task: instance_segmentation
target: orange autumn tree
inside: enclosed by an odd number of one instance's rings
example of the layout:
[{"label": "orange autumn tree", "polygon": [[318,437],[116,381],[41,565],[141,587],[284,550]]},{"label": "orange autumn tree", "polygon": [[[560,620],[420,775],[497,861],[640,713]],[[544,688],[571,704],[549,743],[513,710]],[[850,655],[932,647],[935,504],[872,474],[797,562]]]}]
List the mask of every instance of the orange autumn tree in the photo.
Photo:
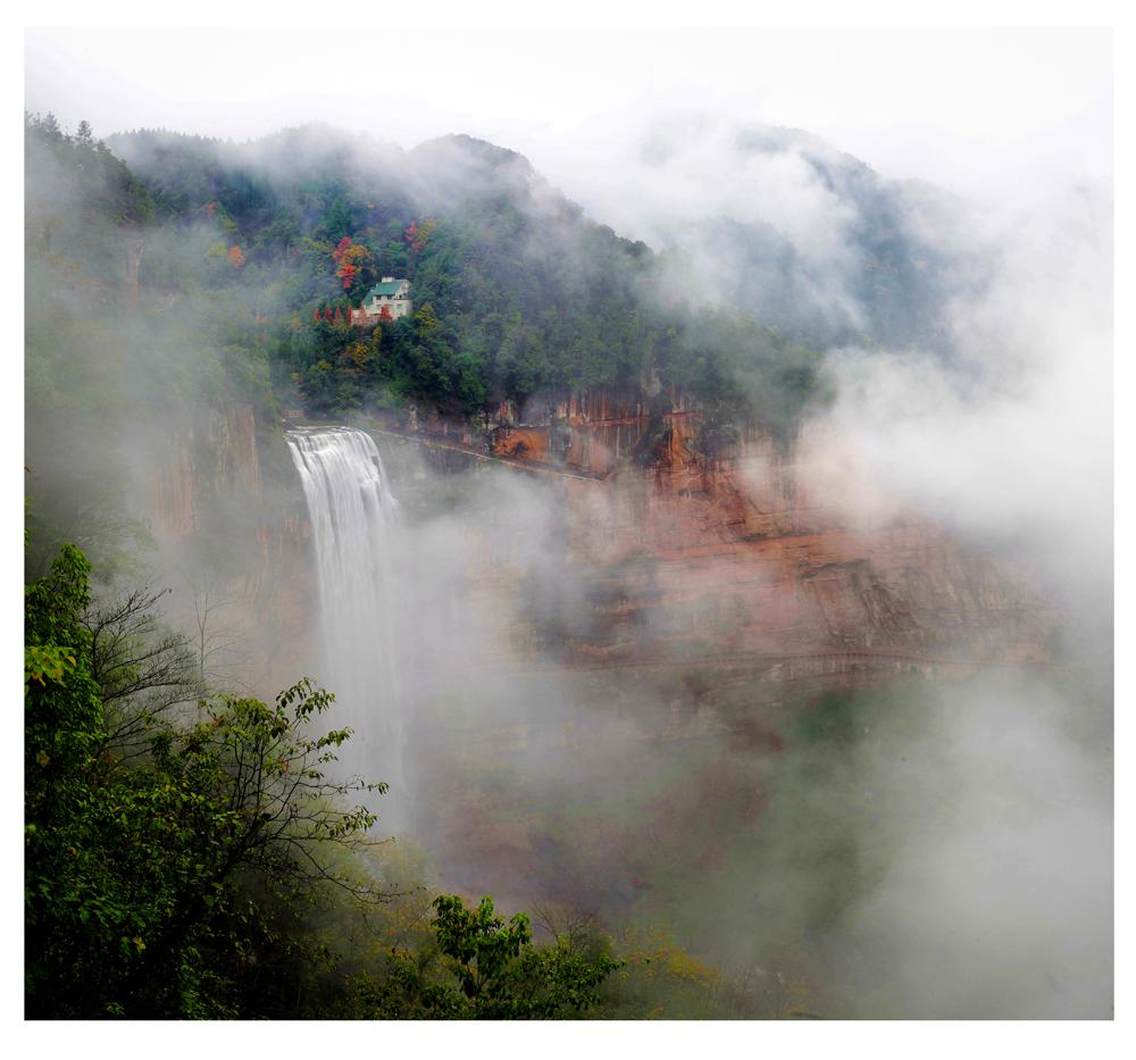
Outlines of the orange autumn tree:
[{"label": "orange autumn tree", "polygon": [[241,268],[245,263],[245,257],[239,245],[234,245],[228,249],[228,259],[232,266],[236,268]]},{"label": "orange autumn tree", "polygon": [[405,230],[404,237],[413,252],[420,253],[425,247],[430,236],[437,226],[437,222],[432,219],[428,219],[419,224],[413,220]]},{"label": "orange autumn tree", "polygon": [[362,265],[371,259],[372,255],[365,245],[356,243],[348,236],[344,236],[332,251],[332,256],[337,266],[337,275],[340,279],[344,290],[350,289],[356,278]]}]

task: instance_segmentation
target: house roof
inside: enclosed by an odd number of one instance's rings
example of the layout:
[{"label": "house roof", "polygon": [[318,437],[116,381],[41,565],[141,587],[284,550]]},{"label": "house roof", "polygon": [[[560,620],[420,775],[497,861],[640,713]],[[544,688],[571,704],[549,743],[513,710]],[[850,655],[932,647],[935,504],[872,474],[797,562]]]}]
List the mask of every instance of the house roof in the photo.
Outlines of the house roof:
[{"label": "house roof", "polygon": [[398,294],[407,283],[406,279],[397,279],[375,284],[366,295],[364,301],[376,296],[392,296]]}]

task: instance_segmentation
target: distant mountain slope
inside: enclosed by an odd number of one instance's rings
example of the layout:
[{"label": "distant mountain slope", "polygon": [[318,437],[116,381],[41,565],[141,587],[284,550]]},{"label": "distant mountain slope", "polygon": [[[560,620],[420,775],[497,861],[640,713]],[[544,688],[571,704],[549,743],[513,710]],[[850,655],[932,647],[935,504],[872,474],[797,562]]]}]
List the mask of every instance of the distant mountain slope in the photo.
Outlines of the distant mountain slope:
[{"label": "distant mountain slope", "polygon": [[699,277],[701,297],[738,307],[794,339],[818,347],[851,343],[892,347],[917,345],[946,354],[951,346],[949,311],[953,297],[983,280],[985,265],[974,257],[962,261],[944,236],[962,216],[963,204],[930,186],[887,180],[859,160],[802,131],[766,126],[726,127],[710,119],[690,119],[656,127],[638,146],[633,172],[626,176],[641,190],[636,229],[649,232],[675,272]]},{"label": "distant mountain slope", "polygon": [[[639,146],[640,171],[625,174],[631,184],[645,174],[644,206],[653,243],[687,298],[730,306],[813,347],[852,342],[891,346],[917,343],[944,351],[950,345],[946,308],[962,283],[973,283],[980,270],[972,260],[962,269],[928,222],[961,206],[930,186],[886,180],[864,163],[799,130],[762,126],[725,130],[696,123],[658,129]],[[463,135],[441,137],[408,150],[323,126],[306,126],[242,145],[149,131],[111,137],[108,144],[147,182],[159,208],[181,213],[212,197],[255,236],[277,205],[286,205],[302,229],[331,236],[411,215],[448,215],[505,200],[546,224],[580,220],[583,212],[548,184],[521,154]],[[673,182],[675,194],[652,197],[652,182]]]},{"label": "distant mountain slope", "polygon": [[[669,302],[659,285],[659,259],[645,244],[620,238],[549,185],[521,155],[467,136],[445,136],[407,151],[320,126],[308,126],[241,145],[147,130],[111,138],[111,143],[148,188],[165,228],[210,229],[214,256],[229,253],[239,268],[226,283],[259,284],[257,313],[289,324],[276,330],[271,352],[274,386],[286,397],[292,387],[308,411],[328,415],[378,402],[412,402],[455,414],[476,415],[501,403],[601,386],[647,393],[669,383],[718,402],[728,399],[741,408],[752,394],[777,390],[784,370],[792,370],[791,400],[761,399],[773,415],[791,417],[810,389],[802,358],[812,360],[749,315]],[[382,274],[409,278],[416,312],[361,350],[355,333],[336,324]],[[350,247],[358,268],[335,271],[343,247]]]},{"label": "distant mountain slope", "polygon": [[[696,124],[660,129],[640,145],[637,167],[617,175],[643,192],[627,229],[655,231],[655,249],[594,222],[516,152],[464,135],[441,136],[409,150],[319,124],[296,128],[242,144],[149,130],[115,136],[108,142],[150,194],[161,233],[148,244],[151,283],[197,270],[206,284],[246,288],[257,318],[267,319],[272,385],[284,401],[321,415],[408,402],[464,417],[597,386],[648,395],[663,386],[679,387],[711,408],[718,427],[754,415],[776,429],[788,429],[815,394],[819,352],[834,345],[919,346],[950,355],[952,301],[963,283],[981,282],[982,268],[943,249],[935,227],[955,207],[937,191],[886,181],[864,164],[799,131],[761,127],[734,129]],[[347,312],[382,275],[408,277],[416,313],[365,340],[346,324]],[[227,255],[235,269],[205,270],[182,259],[195,244],[216,263]]]}]

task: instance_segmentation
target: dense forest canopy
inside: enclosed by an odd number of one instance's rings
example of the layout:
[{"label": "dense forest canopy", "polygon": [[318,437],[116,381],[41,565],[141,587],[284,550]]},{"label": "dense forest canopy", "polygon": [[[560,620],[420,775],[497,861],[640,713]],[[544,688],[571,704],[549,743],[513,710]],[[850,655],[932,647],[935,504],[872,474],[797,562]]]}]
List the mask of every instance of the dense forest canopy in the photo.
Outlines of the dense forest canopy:
[{"label": "dense forest canopy", "polygon": [[[809,141],[799,148],[816,181],[856,209],[854,295],[861,309],[845,320],[822,319],[814,300],[827,279],[767,224],[722,217],[698,234],[679,233],[663,255],[589,220],[515,153],[461,135],[434,140],[409,151],[314,125],[241,144],[152,130],[116,135],[108,147],[92,140],[89,129],[68,138],[51,117],[29,119],[29,165],[38,165],[46,150],[57,155],[43,197],[60,199],[54,187],[84,181],[82,217],[136,228],[145,240],[137,282],[150,296],[182,301],[201,288],[240,293],[242,305],[262,324],[273,389],[322,415],[410,401],[467,417],[534,394],[600,386],[629,389],[677,385],[694,397],[720,400],[728,388],[783,430],[813,392],[817,357],[794,343],[945,341],[940,313],[949,293],[947,263],[905,220],[906,189],[890,189],[862,164]],[[364,336],[347,324],[347,312],[382,275],[406,276],[420,315]],[[60,231],[56,251],[82,258],[92,233],[73,216],[73,240]],[[115,168],[118,192],[70,157],[83,149]],[[738,138],[740,155],[786,147],[784,131]],[[38,204],[29,200],[29,225],[39,223],[45,252],[60,220],[38,219]],[[713,269],[696,249],[712,250]]]},{"label": "dense forest canopy", "polygon": [[[600,386],[634,390],[679,385],[696,397],[722,398],[723,380],[738,382],[739,399],[775,389],[783,399],[765,404],[788,422],[809,395],[816,358],[737,309],[699,310],[694,283],[663,283],[659,258],[646,245],[619,238],[545,184],[521,156],[466,137],[448,137],[405,153],[351,140],[329,128],[308,127],[242,146],[148,131],[116,137],[110,141],[148,190],[160,232],[195,233],[208,226],[215,240],[204,249],[221,265],[212,282],[240,288],[268,316],[265,341],[276,393],[297,396],[310,412],[327,415],[394,402],[411,402],[457,415],[476,416],[507,399]],[[416,315],[362,334],[347,323],[347,312],[383,274],[409,278]],[[179,262],[159,245],[148,252],[141,282],[158,286],[175,280]]]},{"label": "dense forest canopy", "polygon": [[[234,370],[253,376],[278,405],[325,417],[405,405],[476,419],[510,401],[600,387],[647,395],[671,386],[735,419],[755,417],[775,431],[788,432],[817,392],[818,347],[838,342],[945,344],[941,313],[949,294],[947,262],[905,220],[906,189],[891,189],[860,163],[810,142],[793,146],[817,183],[856,208],[854,310],[840,320],[819,313],[815,298],[828,280],[766,223],[722,217],[698,233],[677,232],[662,253],[593,222],[514,153],[465,136],[444,137],[408,151],[322,126],[305,126],[244,144],[147,129],[96,142],[86,125],[72,137],[50,116],[27,121],[28,167],[38,175],[28,205],[29,250],[34,262],[108,294],[106,275],[120,274],[150,317],[181,318],[224,348],[241,347]],[[377,280],[386,275],[409,278],[415,314],[407,319],[352,327],[348,314]],[[738,138],[740,156],[785,147],[786,131]]]}]

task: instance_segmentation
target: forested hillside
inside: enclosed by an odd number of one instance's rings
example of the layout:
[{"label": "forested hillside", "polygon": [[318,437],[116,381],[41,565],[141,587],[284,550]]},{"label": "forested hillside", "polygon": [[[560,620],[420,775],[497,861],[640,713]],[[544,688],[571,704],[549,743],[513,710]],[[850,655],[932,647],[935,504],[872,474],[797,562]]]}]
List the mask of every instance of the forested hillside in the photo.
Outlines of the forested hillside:
[{"label": "forested hillside", "polygon": [[[762,392],[776,389],[779,400],[764,402],[763,410],[788,422],[810,393],[815,358],[738,310],[698,310],[696,284],[660,284],[659,260],[652,251],[588,220],[514,153],[465,137],[449,137],[405,153],[353,141],[332,129],[307,127],[250,144],[232,145],[163,133],[138,132],[111,141],[153,198],[157,233],[176,236],[176,253],[159,238],[148,252],[141,282],[157,291],[178,291],[180,271],[202,267],[181,252],[196,235],[199,255],[218,264],[212,283],[240,289],[266,322],[264,340],[276,393],[318,415],[406,402],[456,415],[477,416],[507,399],[600,386],[652,390],[673,384],[712,401],[733,397],[761,403]],[[382,274],[409,277],[416,311],[413,318],[362,332],[346,323],[347,312]]]}]

